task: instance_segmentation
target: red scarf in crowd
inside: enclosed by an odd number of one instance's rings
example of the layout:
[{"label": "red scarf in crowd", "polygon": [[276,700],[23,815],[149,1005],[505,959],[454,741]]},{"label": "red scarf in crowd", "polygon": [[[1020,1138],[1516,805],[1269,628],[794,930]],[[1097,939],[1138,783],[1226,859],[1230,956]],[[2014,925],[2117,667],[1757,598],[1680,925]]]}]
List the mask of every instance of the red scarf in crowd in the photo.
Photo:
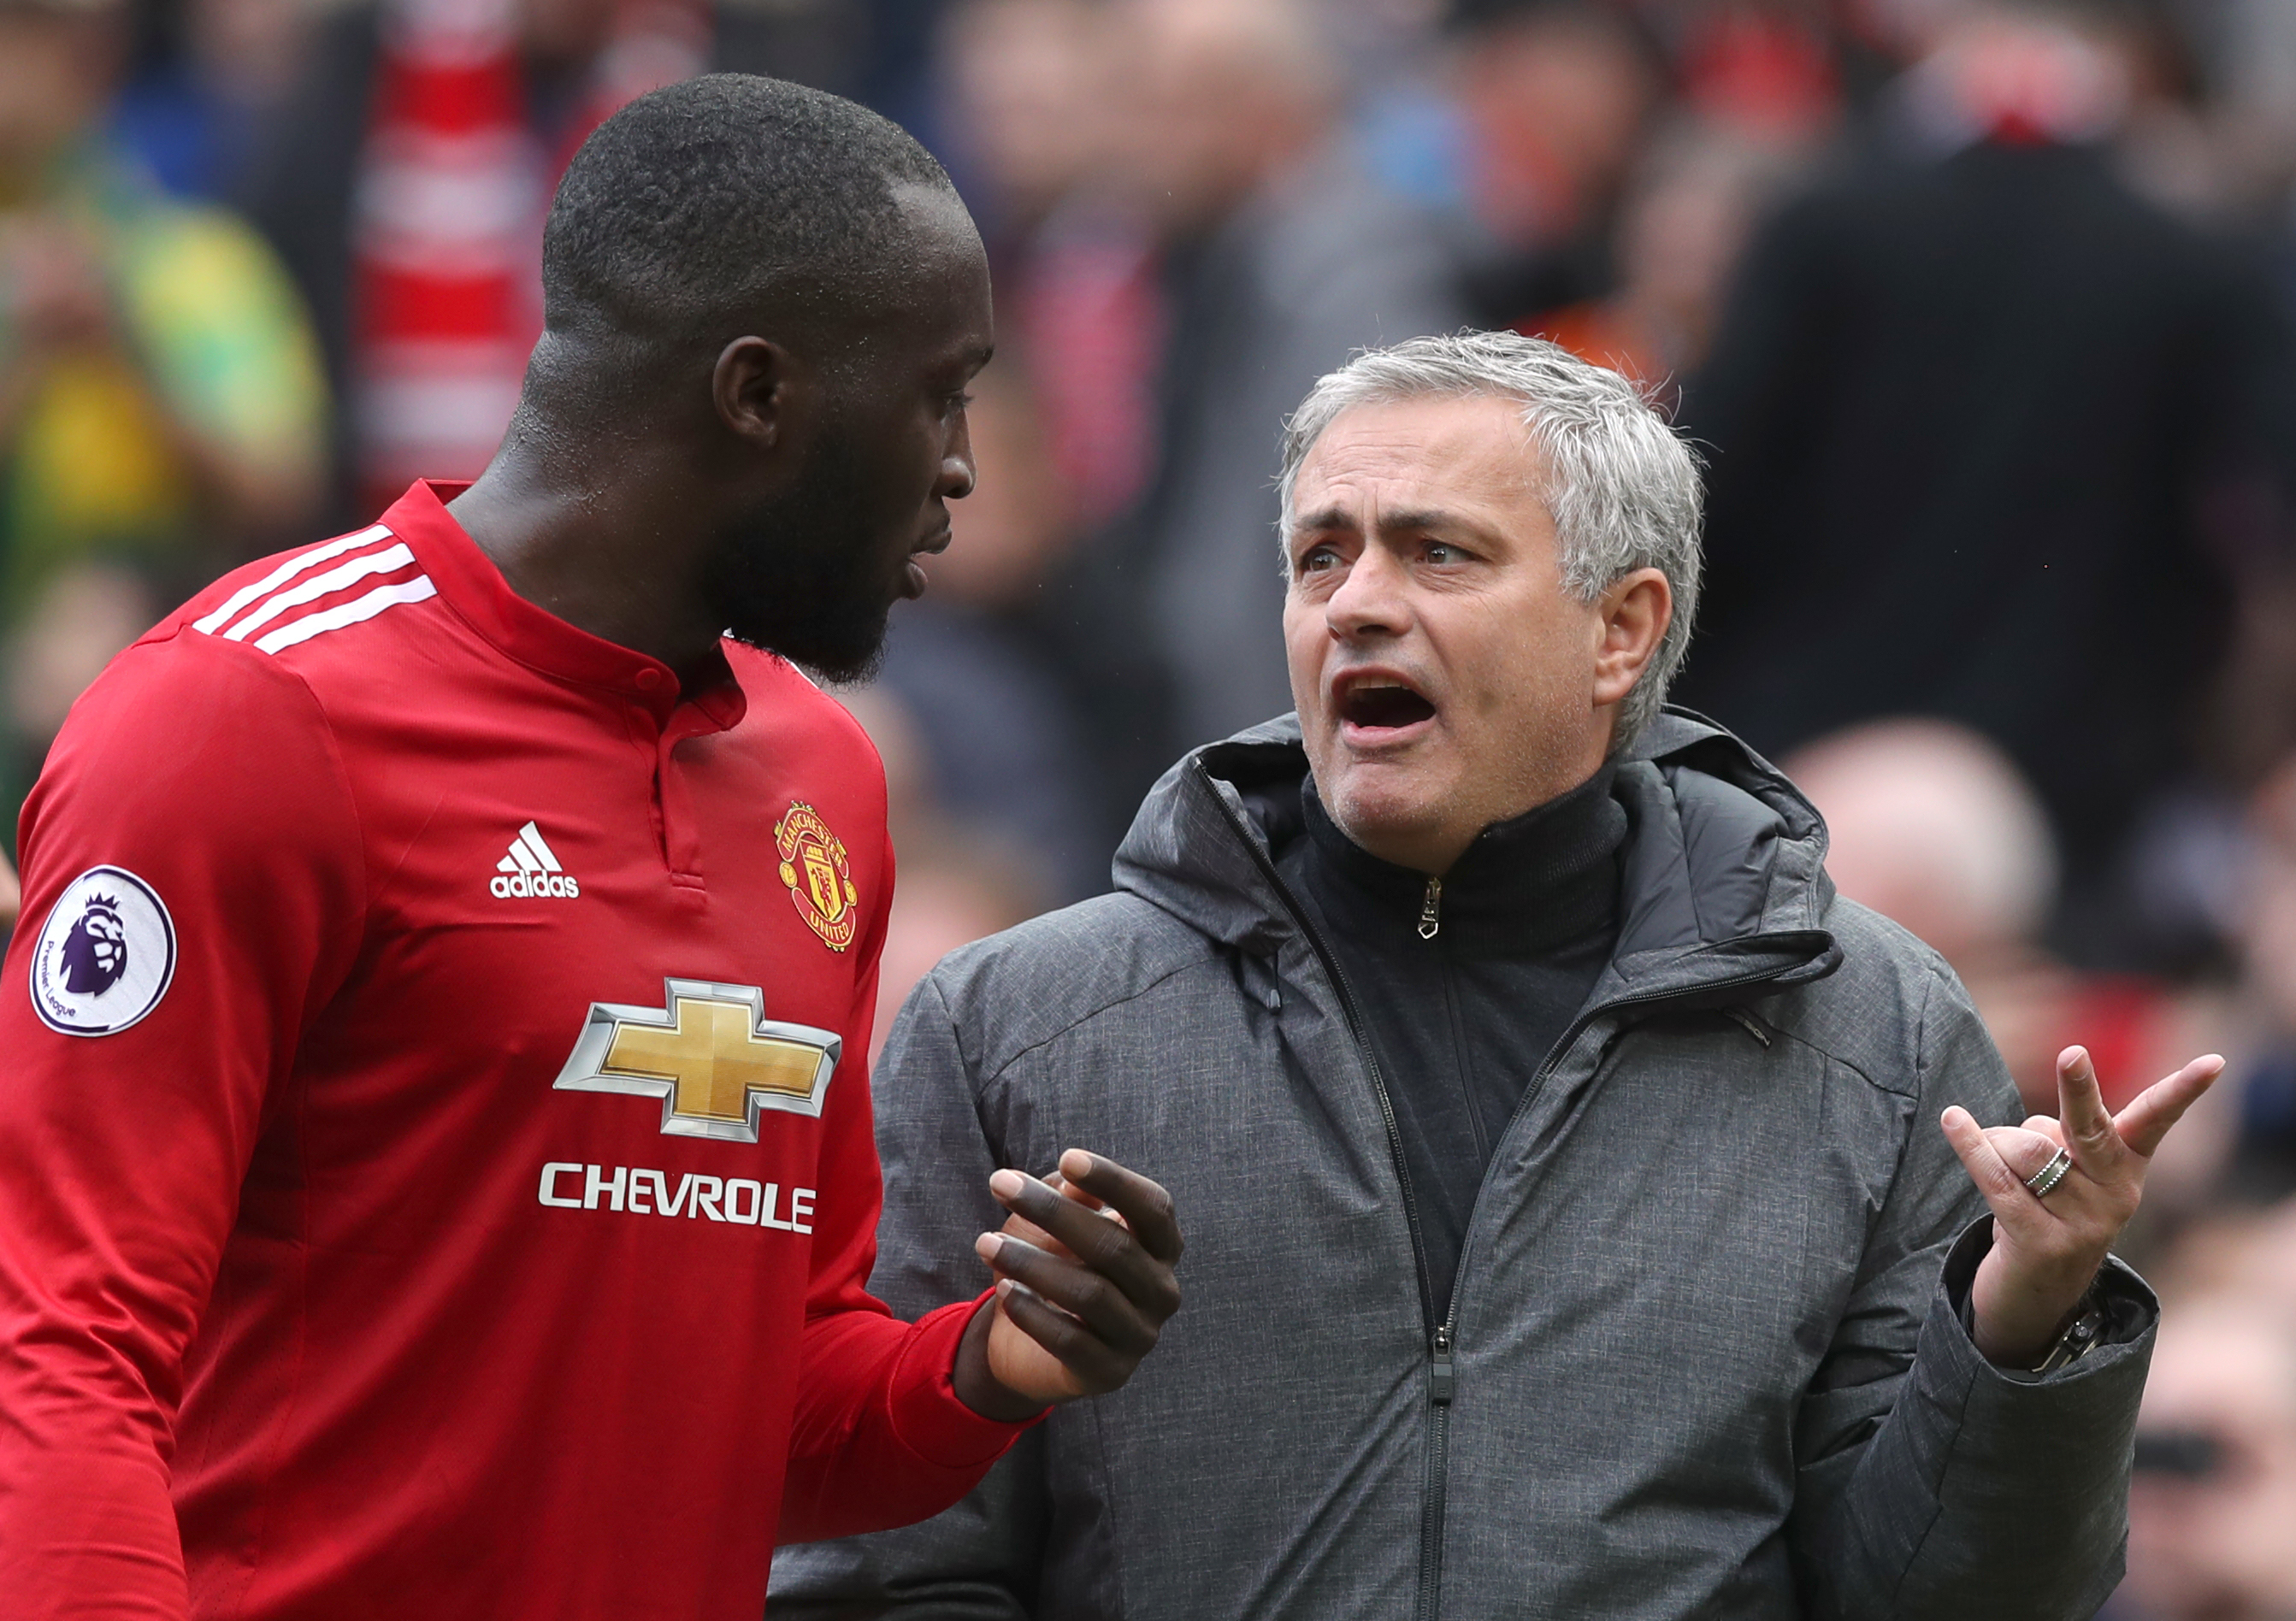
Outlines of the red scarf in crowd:
[{"label": "red scarf in crowd", "polygon": [[568,127],[547,142],[535,129],[511,0],[386,0],[375,91],[354,211],[353,399],[357,471],[365,509],[379,512],[416,477],[472,478],[486,465],[513,410],[529,353],[541,329],[539,268],[543,217],[557,177],[584,137],[627,100],[701,70],[710,32],[699,0],[625,0]]},{"label": "red scarf in crowd", "polygon": [[1938,144],[1949,149],[1978,140],[2022,146],[2095,142],[2112,135],[2128,112],[2131,92],[2128,65],[2107,46],[2074,28],[2046,16],[1988,18],[1955,31],[1910,74],[1909,90],[1916,119]]}]

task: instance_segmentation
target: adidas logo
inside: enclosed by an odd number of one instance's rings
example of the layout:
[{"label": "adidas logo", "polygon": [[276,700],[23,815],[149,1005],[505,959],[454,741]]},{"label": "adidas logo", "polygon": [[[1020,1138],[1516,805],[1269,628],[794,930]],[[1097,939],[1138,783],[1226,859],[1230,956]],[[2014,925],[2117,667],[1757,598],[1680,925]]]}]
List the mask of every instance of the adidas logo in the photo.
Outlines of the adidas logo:
[{"label": "adidas logo", "polygon": [[562,866],[544,839],[534,822],[528,822],[510,843],[508,853],[498,864],[498,874],[490,880],[490,892],[498,898],[537,896],[572,898],[579,896],[578,881],[563,872]]}]

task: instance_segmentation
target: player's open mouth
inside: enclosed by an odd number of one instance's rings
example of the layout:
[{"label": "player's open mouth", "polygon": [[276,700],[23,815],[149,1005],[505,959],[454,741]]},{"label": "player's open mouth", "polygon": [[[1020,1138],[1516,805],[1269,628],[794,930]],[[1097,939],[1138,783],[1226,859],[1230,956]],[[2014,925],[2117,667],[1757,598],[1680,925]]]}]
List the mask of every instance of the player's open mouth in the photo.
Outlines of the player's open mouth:
[{"label": "player's open mouth", "polygon": [[1354,740],[1376,742],[1398,739],[1401,734],[1433,718],[1437,713],[1434,704],[1400,679],[1382,675],[1366,675],[1346,680],[1338,696],[1337,710],[1344,730]]}]

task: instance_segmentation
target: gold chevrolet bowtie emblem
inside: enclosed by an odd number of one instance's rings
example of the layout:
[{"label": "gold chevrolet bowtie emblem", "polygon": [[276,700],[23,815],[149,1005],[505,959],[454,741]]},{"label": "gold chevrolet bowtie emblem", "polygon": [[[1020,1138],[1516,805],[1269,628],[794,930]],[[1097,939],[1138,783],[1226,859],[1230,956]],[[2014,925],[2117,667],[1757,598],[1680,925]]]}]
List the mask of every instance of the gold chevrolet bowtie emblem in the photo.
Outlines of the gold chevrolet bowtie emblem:
[{"label": "gold chevrolet bowtie emblem", "polygon": [[671,978],[667,980],[665,1009],[593,1003],[579,1039],[554,1085],[559,1089],[644,1095],[662,1099],[662,1133],[750,1142],[758,1142],[760,1110],[771,1109],[818,1117],[842,1046],[839,1036],[821,1029],[766,1019],[759,989]]}]

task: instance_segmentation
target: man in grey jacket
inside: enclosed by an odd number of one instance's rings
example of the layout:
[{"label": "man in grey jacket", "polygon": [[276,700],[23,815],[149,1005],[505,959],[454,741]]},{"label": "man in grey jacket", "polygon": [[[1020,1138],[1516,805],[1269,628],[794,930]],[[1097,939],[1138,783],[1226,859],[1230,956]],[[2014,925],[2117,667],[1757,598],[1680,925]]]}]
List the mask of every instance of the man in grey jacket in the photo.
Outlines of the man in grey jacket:
[{"label": "man in grey jacket", "polygon": [[[1118,891],[952,954],[911,997],[877,1072],[887,1200],[875,1288],[906,1313],[964,1297],[972,1275],[956,1210],[997,1167],[1042,1170],[1079,1139],[1155,1171],[1193,1214],[1187,1302],[1140,1376],[1090,1409],[1054,1414],[960,1507],[913,1530],[783,1551],[769,1615],[1201,1621],[1209,1617],[2068,1617],[2089,1615],[2118,1580],[2130,1439],[2157,1306],[2107,1248],[2136,1207],[2148,1156],[2221,1063],[2197,1060],[2112,1118],[2079,1049],[2061,1064],[2062,1118],[2014,1119],[2015,1093],[1960,986],[1938,956],[1826,881],[1822,823],[1789,782],[1718,726],[1659,704],[1686,638],[1697,581],[1697,477],[1687,451],[1623,381],[1535,340],[1490,334],[1416,341],[1360,357],[1316,386],[1286,439],[1284,633],[1299,714],[1190,755],[1152,793],[1117,861]],[[1043,1236],[1022,1224],[980,1242],[1009,1272]]]}]

